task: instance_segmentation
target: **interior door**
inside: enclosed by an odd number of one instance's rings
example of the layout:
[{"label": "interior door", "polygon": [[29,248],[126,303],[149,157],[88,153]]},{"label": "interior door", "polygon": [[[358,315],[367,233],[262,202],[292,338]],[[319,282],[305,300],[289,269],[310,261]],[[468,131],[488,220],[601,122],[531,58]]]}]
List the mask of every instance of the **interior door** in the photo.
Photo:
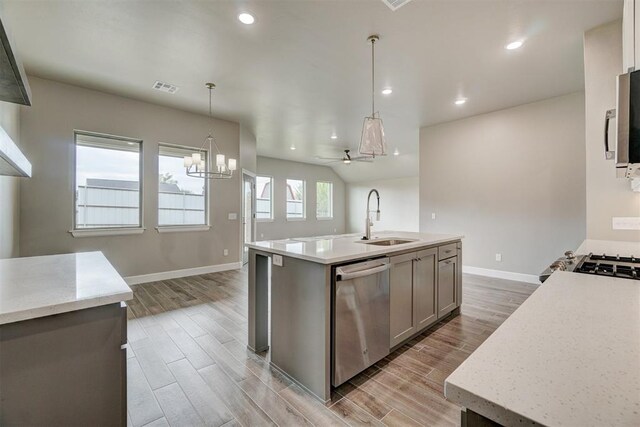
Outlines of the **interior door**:
[{"label": "interior door", "polygon": [[255,240],[255,212],[256,208],[255,197],[255,176],[243,172],[243,206],[242,219],[243,241],[243,264],[247,264],[249,259],[248,254],[248,248],[246,244]]}]

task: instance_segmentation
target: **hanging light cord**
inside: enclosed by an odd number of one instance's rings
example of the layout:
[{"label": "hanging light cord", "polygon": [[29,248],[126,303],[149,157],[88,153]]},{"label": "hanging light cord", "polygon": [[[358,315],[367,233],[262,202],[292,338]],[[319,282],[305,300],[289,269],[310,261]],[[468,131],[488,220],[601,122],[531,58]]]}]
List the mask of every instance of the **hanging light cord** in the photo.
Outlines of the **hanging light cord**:
[{"label": "hanging light cord", "polygon": [[372,38],[371,40],[372,48],[372,117],[375,117],[375,46],[374,48],[376,39]]}]

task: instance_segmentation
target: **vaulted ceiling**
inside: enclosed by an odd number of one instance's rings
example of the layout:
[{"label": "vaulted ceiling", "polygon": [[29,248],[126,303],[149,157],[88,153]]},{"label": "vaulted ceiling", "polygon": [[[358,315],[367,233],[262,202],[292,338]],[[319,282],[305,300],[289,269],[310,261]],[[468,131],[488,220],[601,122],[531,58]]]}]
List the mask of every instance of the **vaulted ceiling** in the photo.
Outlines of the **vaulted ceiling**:
[{"label": "vaulted ceiling", "polygon": [[[357,149],[363,117],[370,113],[370,48],[365,39],[371,34],[381,34],[376,48],[377,78],[376,95],[391,151],[398,149],[400,155],[381,159],[372,164],[331,164],[347,182],[417,175],[418,132],[421,126],[448,121],[584,89],[582,39],[583,31],[621,17],[622,0],[546,1],[492,0],[414,0],[394,12],[380,0],[163,1],[131,1],[5,0],[3,14],[11,28],[27,73],[164,105],[206,114],[208,103],[204,82],[215,81],[214,115],[240,122],[256,135],[260,155],[322,164],[316,157],[339,157],[344,148]],[[173,95],[151,89],[157,79],[180,87]],[[256,17],[254,25],[242,25],[236,15],[246,10]],[[524,47],[506,51],[506,43],[523,39]],[[384,97],[379,92],[385,87],[393,87],[393,94]],[[468,98],[466,105],[453,105],[458,97]]]}]

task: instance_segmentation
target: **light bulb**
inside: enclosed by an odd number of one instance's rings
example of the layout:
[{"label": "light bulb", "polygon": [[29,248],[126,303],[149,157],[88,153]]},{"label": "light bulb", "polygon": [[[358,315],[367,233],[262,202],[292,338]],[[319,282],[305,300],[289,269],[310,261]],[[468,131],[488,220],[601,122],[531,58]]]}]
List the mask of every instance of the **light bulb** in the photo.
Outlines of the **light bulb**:
[{"label": "light bulb", "polygon": [[221,154],[217,154],[216,157],[216,164],[217,166],[221,166],[225,165],[225,155]]},{"label": "light bulb", "polygon": [[191,167],[193,163],[193,160],[191,156],[185,156],[184,159],[184,167],[187,168]]},{"label": "light bulb", "polygon": [[196,165],[200,163],[202,159],[200,153],[193,153],[191,157],[192,157],[192,162],[196,164]]},{"label": "light bulb", "polygon": [[236,160],[237,159],[230,158],[228,161],[228,167],[230,171],[235,171],[237,167]]}]

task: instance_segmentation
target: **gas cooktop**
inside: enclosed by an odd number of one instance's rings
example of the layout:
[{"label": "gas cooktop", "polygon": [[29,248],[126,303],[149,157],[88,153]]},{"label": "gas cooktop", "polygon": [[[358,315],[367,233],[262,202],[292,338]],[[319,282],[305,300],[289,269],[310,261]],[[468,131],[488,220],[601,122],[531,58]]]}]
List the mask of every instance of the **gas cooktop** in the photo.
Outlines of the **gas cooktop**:
[{"label": "gas cooktop", "polygon": [[587,274],[620,278],[635,280],[640,280],[640,259],[633,256],[622,257],[618,255],[596,254],[591,253],[587,255],[576,255],[571,251],[566,251],[564,257],[560,258],[550,265],[539,277],[541,282],[544,282],[553,272],[559,270]]}]

